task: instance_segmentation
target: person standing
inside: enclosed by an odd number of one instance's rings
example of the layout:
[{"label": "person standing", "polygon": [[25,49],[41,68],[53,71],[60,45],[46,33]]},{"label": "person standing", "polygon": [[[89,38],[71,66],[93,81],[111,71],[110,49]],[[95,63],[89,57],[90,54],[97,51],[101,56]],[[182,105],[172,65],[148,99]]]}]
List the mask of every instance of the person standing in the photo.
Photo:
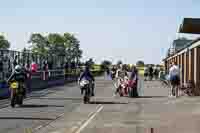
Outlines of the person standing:
[{"label": "person standing", "polygon": [[149,79],[152,80],[153,76],[153,69],[151,65],[149,68]]},{"label": "person standing", "polygon": [[111,76],[112,80],[114,80],[116,75],[116,71],[117,71],[115,67],[113,66],[111,70]]},{"label": "person standing", "polygon": [[31,64],[31,70],[33,73],[37,72],[37,68],[38,68],[37,64],[33,61]]},{"label": "person standing", "polygon": [[110,80],[111,80],[111,72],[108,66],[106,70],[107,75],[107,79]]},{"label": "person standing", "polygon": [[47,61],[43,61],[43,71],[48,71],[48,65]]},{"label": "person standing", "polygon": [[171,90],[170,90],[172,94],[172,96],[178,97],[178,94],[180,82],[180,69],[175,61],[171,67],[170,67],[169,71],[169,75],[171,87]]},{"label": "person standing", "polygon": [[136,67],[134,66],[131,73],[129,80],[129,87],[131,88],[130,95],[132,97],[138,97],[138,95],[139,97],[137,88],[138,84],[138,71]]},{"label": "person standing", "polygon": [[146,81],[148,76],[148,70],[145,66],[144,71],[144,81]]},{"label": "person standing", "polygon": [[120,84],[124,81],[125,77],[128,77],[128,74],[125,68],[124,68],[122,64],[120,64],[116,73],[116,83],[117,81],[116,85],[116,89],[115,93],[116,95],[119,91]]},{"label": "person standing", "polygon": [[18,65],[18,61],[16,60],[18,60],[18,56],[16,55],[14,58],[13,63],[13,67],[14,69],[16,65],[17,66]]},{"label": "person standing", "polygon": [[159,71],[158,73],[158,68],[156,66],[154,69],[154,77],[156,81],[158,79]]}]

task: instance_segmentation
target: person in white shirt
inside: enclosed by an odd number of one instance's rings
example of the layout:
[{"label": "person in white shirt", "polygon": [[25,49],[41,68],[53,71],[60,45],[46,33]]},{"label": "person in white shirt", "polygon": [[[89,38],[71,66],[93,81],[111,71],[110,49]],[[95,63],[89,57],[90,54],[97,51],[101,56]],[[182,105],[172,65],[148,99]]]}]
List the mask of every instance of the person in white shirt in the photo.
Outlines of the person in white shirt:
[{"label": "person in white shirt", "polygon": [[169,71],[169,75],[171,87],[171,91],[173,97],[174,96],[178,97],[178,88],[180,84],[180,69],[175,61],[171,67],[170,67]]},{"label": "person in white shirt", "polygon": [[116,79],[116,85],[115,83],[116,90],[114,95],[115,95],[119,92],[119,88],[122,81],[124,81],[124,79],[127,75],[128,77],[127,70],[126,72],[125,67],[124,69],[122,64],[121,63],[118,67],[118,70],[116,72],[116,77],[115,75]]}]

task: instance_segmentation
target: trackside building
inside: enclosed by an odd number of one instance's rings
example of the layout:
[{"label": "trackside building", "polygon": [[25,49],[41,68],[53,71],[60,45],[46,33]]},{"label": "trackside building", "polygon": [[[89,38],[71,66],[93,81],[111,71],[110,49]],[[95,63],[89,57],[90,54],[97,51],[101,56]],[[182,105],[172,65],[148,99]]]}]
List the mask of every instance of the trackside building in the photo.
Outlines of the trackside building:
[{"label": "trackside building", "polygon": [[[163,60],[165,65],[165,71],[168,72],[169,70],[170,64],[176,61],[179,66],[180,66],[181,70],[181,84],[183,85],[189,81],[194,83],[195,87],[195,91],[197,95],[200,95],[200,54],[200,38],[198,38],[188,43],[188,45],[177,51],[173,54],[167,57]],[[200,32],[200,19],[195,19],[187,18],[185,19],[184,19],[183,23],[180,28],[179,31],[179,33],[184,33],[199,34]],[[197,27],[199,28],[194,28]]]}]

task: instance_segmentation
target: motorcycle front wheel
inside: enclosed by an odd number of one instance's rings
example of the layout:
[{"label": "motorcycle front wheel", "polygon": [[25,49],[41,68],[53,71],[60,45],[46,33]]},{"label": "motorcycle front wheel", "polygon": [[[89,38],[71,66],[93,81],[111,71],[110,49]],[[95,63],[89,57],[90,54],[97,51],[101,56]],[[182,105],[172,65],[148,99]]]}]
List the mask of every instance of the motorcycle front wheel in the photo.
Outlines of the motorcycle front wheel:
[{"label": "motorcycle front wheel", "polygon": [[16,103],[16,92],[13,90],[11,90],[11,107],[14,108]]},{"label": "motorcycle front wheel", "polygon": [[90,92],[91,94],[90,90],[90,86],[88,85],[85,89],[85,93],[83,98],[83,102],[86,104],[90,102]]},{"label": "motorcycle front wheel", "polygon": [[17,102],[19,106],[22,106],[23,104],[23,95],[19,95],[17,98]]}]

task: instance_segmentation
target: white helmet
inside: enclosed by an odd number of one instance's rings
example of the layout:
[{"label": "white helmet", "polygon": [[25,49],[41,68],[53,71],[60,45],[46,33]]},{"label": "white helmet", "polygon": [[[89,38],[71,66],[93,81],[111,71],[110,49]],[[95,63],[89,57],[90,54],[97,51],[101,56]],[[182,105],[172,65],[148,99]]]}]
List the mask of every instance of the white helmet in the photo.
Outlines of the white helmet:
[{"label": "white helmet", "polygon": [[15,68],[15,72],[19,73],[20,71],[21,73],[22,67],[20,65],[16,65]]}]

